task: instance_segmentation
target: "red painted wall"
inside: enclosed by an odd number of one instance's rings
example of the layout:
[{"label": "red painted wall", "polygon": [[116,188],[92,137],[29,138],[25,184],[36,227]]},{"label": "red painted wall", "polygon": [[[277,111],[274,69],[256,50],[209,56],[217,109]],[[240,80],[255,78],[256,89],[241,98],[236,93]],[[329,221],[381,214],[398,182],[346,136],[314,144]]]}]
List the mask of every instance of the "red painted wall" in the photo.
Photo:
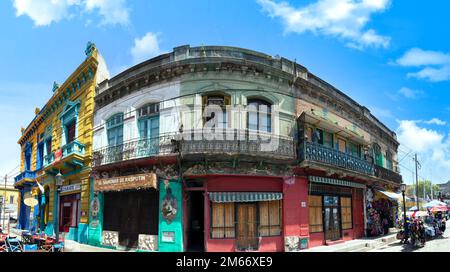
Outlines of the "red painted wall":
[{"label": "red painted wall", "polygon": [[325,245],[325,239],[324,232],[319,232],[321,233],[310,233],[309,247],[311,248],[312,247],[322,246]]},{"label": "red painted wall", "polygon": [[353,196],[352,200],[353,206],[353,218],[354,236],[353,234],[354,239],[356,239],[364,237],[364,211],[363,194],[363,190],[361,189],[355,189],[357,188],[353,189]]},{"label": "red painted wall", "polygon": [[[307,178],[297,177],[292,181],[283,182],[283,232],[285,237],[292,236],[309,239],[309,217],[308,194],[308,182]],[[302,208],[302,202],[306,205]]]},{"label": "red painted wall", "polygon": [[[228,191],[233,192],[283,192],[283,182],[282,178],[264,177],[228,176],[210,176],[206,182],[206,188],[208,192],[224,192]],[[209,195],[205,193],[205,250],[208,252],[232,252],[236,251],[236,239],[210,239],[210,204]],[[258,251],[263,252],[272,252],[283,251],[284,245],[283,236],[278,236],[274,237],[260,237],[260,246]]]}]

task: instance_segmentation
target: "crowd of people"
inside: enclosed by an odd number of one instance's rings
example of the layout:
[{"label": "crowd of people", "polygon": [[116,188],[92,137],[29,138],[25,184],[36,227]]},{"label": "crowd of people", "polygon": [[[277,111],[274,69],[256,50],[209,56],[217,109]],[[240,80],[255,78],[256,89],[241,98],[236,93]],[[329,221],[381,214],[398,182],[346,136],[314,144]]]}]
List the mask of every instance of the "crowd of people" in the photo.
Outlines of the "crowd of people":
[{"label": "crowd of people", "polygon": [[429,211],[426,216],[415,216],[415,212],[409,216],[406,216],[406,228],[403,224],[403,218],[398,218],[398,224],[401,229],[401,231],[397,234],[397,238],[402,241],[399,242],[406,244],[409,243],[414,246],[424,246],[427,239],[431,239],[435,237],[443,235],[446,229],[446,221],[447,215],[441,212],[433,213]]}]

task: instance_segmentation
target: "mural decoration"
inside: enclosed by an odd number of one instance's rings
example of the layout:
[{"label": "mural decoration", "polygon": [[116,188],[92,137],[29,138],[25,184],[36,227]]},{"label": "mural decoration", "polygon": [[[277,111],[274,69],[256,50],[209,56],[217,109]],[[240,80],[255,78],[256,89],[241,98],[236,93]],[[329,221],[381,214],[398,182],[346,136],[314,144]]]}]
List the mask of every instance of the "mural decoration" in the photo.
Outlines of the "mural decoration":
[{"label": "mural decoration", "polygon": [[119,233],[115,231],[103,231],[102,236],[102,244],[106,246],[117,247],[119,244]]},{"label": "mural decoration", "polygon": [[158,235],[148,235],[140,234],[138,240],[138,246],[139,250],[152,251],[158,251]]},{"label": "mural decoration", "polygon": [[172,192],[171,188],[168,188],[167,191],[166,195],[163,200],[161,210],[163,218],[166,220],[167,224],[171,224],[172,222],[176,217],[178,210],[178,203],[176,198],[172,193]]},{"label": "mural decoration", "polygon": [[91,226],[92,228],[96,228],[99,224],[99,218],[100,204],[97,193],[95,194],[90,204],[91,216],[92,214]]},{"label": "mural decoration", "polygon": [[285,239],[285,252],[295,252],[299,251],[300,245],[300,241],[299,237],[295,236],[286,236]]}]

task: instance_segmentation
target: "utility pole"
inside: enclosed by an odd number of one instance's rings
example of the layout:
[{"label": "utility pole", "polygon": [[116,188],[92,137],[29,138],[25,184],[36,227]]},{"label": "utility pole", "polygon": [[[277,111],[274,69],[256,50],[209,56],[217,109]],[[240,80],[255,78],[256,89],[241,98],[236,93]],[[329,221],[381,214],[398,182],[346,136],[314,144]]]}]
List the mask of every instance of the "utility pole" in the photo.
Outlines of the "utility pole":
[{"label": "utility pole", "polygon": [[4,180],[4,194],[2,206],[3,211],[2,212],[3,219],[2,222],[2,226],[5,227],[5,223],[6,209],[6,197],[7,181],[8,175],[5,175]]},{"label": "utility pole", "polygon": [[419,188],[418,181],[418,167],[419,163],[417,159],[417,153],[415,153],[415,159],[414,157],[415,162],[415,166],[416,182],[416,200],[417,208],[420,209],[419,202],[418,192]]},{"label": "utility pole", "polygon": [[431,200],[435,199],[434,198],[433,193],[433,184],[432,179],[433,181],[432,173],[432,169],[430,169],[431,179],[430,178],[431,186]]}]

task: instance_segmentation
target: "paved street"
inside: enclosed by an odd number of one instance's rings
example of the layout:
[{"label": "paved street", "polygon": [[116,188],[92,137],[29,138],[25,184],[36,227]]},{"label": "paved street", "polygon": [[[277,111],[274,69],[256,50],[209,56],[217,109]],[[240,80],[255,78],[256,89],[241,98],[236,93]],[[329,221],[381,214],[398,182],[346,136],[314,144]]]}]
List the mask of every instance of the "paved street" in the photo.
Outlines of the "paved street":
[{"label": "paved street", "polygon": [[424,247],[420,248],[414,248],[408,244],[405,245],[401,244],[397,241],[395,242],[370,251],[368,252],[450,252],[450,229],[449,231],[450,224],[450,220],[447,224],[447,229],[443,236],[427,241]]}]

